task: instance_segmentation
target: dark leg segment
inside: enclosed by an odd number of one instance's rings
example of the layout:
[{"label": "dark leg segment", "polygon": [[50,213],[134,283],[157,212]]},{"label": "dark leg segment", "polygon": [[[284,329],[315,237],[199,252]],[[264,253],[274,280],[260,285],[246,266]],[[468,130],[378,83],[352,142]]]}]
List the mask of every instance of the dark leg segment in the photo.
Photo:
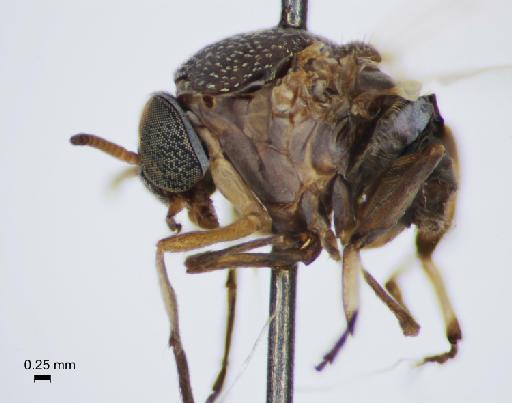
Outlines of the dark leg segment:
[{"label": "dark leg segment", "polygon": [[228,272],[226,284],[227,292],[228,312],[226,326],[224,351],[221,368],[212,387],[212,392],[206,401],[206,403],[213,403],[221,392],[225,380],[229,358],[232,337],[234,325],[235,313],[236,308],[237,288],[236,271],[233,269]]},{"label": "dark leg segment", "polygon": [[308,228],[316,233],[320,239],[321,245],[335,261],[340,261],[340,253],[338,249],[336,238],[324,216],[320,212],[320,201],[318,195],[311,191],[307,191],[302,195],[301,206],[302,212],[307,224]]},{"label": "dark leg segment", "polygon": [[231,266],[225,266],[227,260],[232,260],[230,256],[239,255],[243,252],[265,246],[269,245],[273,242],[273,237],[268,237],[243,243],[217,251],[210,251],[190,256],[184,261],[187,268],[187,273],[199,273],[228,268]]},{"label": "dark leg segment", "polygon": [[297,252],[291,252],[271,253],[238,253],[221,256],[213,256],[203,255],[207,263],[200,262],[199,259],[192,261],[187,258],[187,273],[193,274],[225,269],[230,267],[237,268],[245,268],[284,267],[294,264],[301,261],[301,254]]},{"label": "dark leg segment", "polygon": [[167,312],[171,326],[171,332],[169,342],[174,354],[177,367],[179,381],[180,391],[183,403],[194,403],[187,360],[181,341],[179,326],[178,306],[176,293],[169,280],[165,265],[163,252],[159,249],[156,256],[156,262],[161,290]]},{"label": "dark leg segment", "polygon": [[338,340],[328,353],[324,355],[322,362],[316,366],[316,370],[321,371],[328,363],[332,363],[339,352],[347,340],[349,335],[353,334],[358,313],[359,305],[359,277],[362,270],[362,266],[360,261],[359,250],[352,245],[347,245],[343,252],[342,285],[343,289],[342,293],[343,303],[347,324],[347,328],[342,334]]},{"label": "dark leg segment", "polygon": [[[325,355],[323,360],[316,368],[321,371],[327,363],[331,363],[346,341],[349,333],[353,332],[359,306],[359,273],[363,271],[358,250],[382,238],[386,239],[386,233],[390,232],[394,233],[393,229],[400,226],[399,222],[414,201],[421,187],[434,170],[445,154],[445,147],[439,143],[430,143],[420,150],[400,157],[393,161],[390,167],[368,193],[368,199],[359,209],[356,213],[358,224],[343,254],[343,302],[347,323],[347,328],[333,348]],[[408,311],[390,297],[384,290],[369,274],[365,272],[365,279],[380,298],[392,311],[399,320],[405,335],[416,335],[419,327]]]},{"label": "dark leg segment", "polygon": [[[310,263],[312,256],[316,257],[319,246],[315,239],[308,239],[305,244],[301,246],[291,240],[275,236],[246,242],[218,251],[210,251],[190,256],[185,261],[187,272],[194,274],[229,268],[261,268],[259,267],[285,268],[300,262]],[[272,253],[239,253],[261,247],[271,245],[277,247]]]},{"label": "dark leg segment", "polygon": [[331,350],[324,356],[322,362],[315,367],[320,372],[328,363],[332,363],[339,352],[347,340],[349,335],[353,334],[358,313],[359,305],[359,277],[361,271],[365,280],[375,293],[391,311],[395,316],[401,325],[404,335],[409,336],[416,336],[421,328],[407,310],[390,296],[386,292],[382,287],[362,266],[359,254],[359,250],[352,245],[345,246],[343,258],[343,302],[347,323],[347,328],[342,334]]},{"label": "dark leg segment", "polygon": [[436,362],[441,364],[445,362],[449,359],[455,357],[458,351],[458,343],[462,336],[460,325],[453,309],[445,286],[439,270],[432,260],[432,252],[440,237],[436,240],[425,235],[420,228],[417,238],[417,244],[418,254],[423,268],[433,286],[437,296],[442,312],[446,328],[446,335],[447,339],[450,344],[450,348],[447,352],[440,354],[426,357],[422,360],[422,364],[429,362]]},{"label": "dark leg segment", "polygon": [[357,318],[357,311],[352,317],[350,322],[348,323],[347,328],[342,334],[331,350],[326,354],[324,356],[322,362],[314,368],[318,371],[322,371],[327,364],[332,364],[332,363],[341,349],[344,345],[347,340],[348,336],[353,333],[353,332]]},{"label": "dark leg segment", "polygon": [[408,261],[401,264],[391,275],[385,283],[385,287],[392,297],[406,309],[409,311],[402,296],[402,292],[398,283],[399,278],[405,271],[411,267],[413,263],[412,259],[408,259]]},{"label": "dark leg segment", "polygon": [[170,282],[167,272],[164,259],[164,253],[168,251],[184,251],[210,245],[214,243],[237,239],[257,231],[260,222],[258,216],[250,215],[241,218],[228,226],[207,231],[198,231],[185,234],[176,235],[160,240],[157,244],[156,262],[162,294],[171,325],[170,345],[174,351],[178,374],[180,387],[183,403],[194,403],[188,366],[186,356],[181,341],[179,326],[178,305],[175,291]]},{"label": "dark leg segment", "polygon": [[421,187],[433,171],[445,153],[445,147],[439,143],[434,143],[427,146],[423,150],[403,156],[393,161],[390,168],[380,179],[374,188],[369,193],[367,202],[363,204],[357,213],[359,224],[352,238],[352,243],[358,242],[362,247],[371,242],[376,238],[396,225],[411,205]]},{"label": "dark leg segment", "polygon": [[419,198],[414,204],[414,222],[418,228],[418,232],[416,240],[417,253],[425,273],[432,284],[439,302],[445,323],[447,339],[450,345],[450,349],[444,353],[424,358],[423,363],[431,362],[444,363],[449,359],[455,357],[458,351],[458,343],[462,337],[460,326],[454,311],[441,275],[439,270],[432,259],[433,253],[439,242],[450,227],[455,213],[456,201],[456,191],[458,179],[458,160],[456,147],[453,137],[449,128],[445,127],[442,140],[448,152],[448,156],[443,159],[423,187]]},{"label": "dark leg segment", "polygon": [[365,280],[375,293],[381,300],[391,311],[395,316],[399,322],[405,336],[416,336],[420,329],[420,327],[415,320],[406,309],[389,295],[386,292],[378,282],[372,277],[370,273],[365,270],[363,270]]}]

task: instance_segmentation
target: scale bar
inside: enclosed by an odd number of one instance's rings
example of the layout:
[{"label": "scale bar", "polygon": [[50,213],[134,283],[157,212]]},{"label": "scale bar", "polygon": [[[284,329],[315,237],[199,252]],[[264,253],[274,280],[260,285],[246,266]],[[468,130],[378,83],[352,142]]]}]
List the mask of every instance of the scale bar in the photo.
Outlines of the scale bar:
[{"label": "scale bar", "polygon": [[41,375],[34,375],[34,383],[39,380],[47,380],[51,382],[51,375],[48,375],[45,374]]}]

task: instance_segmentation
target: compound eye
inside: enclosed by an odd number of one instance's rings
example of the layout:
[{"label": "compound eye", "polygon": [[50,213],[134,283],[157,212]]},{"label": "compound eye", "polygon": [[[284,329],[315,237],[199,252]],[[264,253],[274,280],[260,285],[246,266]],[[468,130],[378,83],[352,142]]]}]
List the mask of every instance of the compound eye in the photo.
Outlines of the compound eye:
[{"label": "compound eye", "polygon": [[154,94],[147,103],[143,112],[139,128],[139,152],[143,177],[156,187],[171,192],[182,192],[188,190],[203,177],[208,168],[208,158],[199,138],[186,114],[173,96],[168,93],[160,92]]}]

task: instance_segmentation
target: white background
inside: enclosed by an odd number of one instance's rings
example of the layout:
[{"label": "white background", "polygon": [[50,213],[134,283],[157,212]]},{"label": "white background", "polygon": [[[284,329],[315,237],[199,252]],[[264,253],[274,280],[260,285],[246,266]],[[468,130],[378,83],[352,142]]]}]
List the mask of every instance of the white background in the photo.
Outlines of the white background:
[{"label": "white background", "polygon": [[[109,185],[122,170],[123,164],[94,150],[71,147],[68,136],[80,131],[96,133],[136,151],[140,110],[152,90],[174,90],[171,73],[192,53],[213,41],[235,33],[273,26],[279,18],[279,0],[200,1],[26,0],[2,2],[0,29],[0,167],[2,187],[0,201],[0,402],[177,402],[179,397],[172,354],[166,348],[168,325],[159,292],[154,265],[154,244],[169,233],[164,221],[166,210],[135,178],[122,182],[115,191]],[[434,293],[416,264],[404,278],[405,297],[422,327],[419,337],[405,340],[394,318],[366,286],[362,288],[362,308],[355,338],[350,340],[334,365],[317,374],[313,368],[345,327],[340,301],[340,267],[323,257],[309,267],[300,269],[298,291],[295,402],[505,402],[511,399],[512,354],[510,317],[512,244],[511,228],[512,70],[498,67],[473,76],[475,70],[512,64],[512,10],[508,0],[432,2],[311,0],[308,28],[333,40],[367,39],[395,55],[394,75],[423,80],[425,92],[435,91],[445,118],[454,129],[460,148],[463,176],[456,224],[436,253],[465,334],[459,357],[445,365],[412,369],[410,360],[393,367],[399,359],[416,359],[448,348]],[[185,275],[180,256],[166,258],[178,293],[183,335],[197,401],[204,401],[218,369],[222,350],[225,315],[224,272],[197,276]],[[228,385],[234,381],[267,319],[269,270],[240,270],[239,304]],[[266,340],[262,337],[246,369],[225,400],[231,402],[263,402],[265,398]],[[363,253],[365,266],[381,281],[405,258],[413,255],[413,234],[411,230],[383,249]],[[22,368],[26,360],[75,361],[77,370],[52,371],[54,383],[32,383],[33,372]],[[220,197],[215,197],[223,224],[229,220],[229,209]],[[465,79],[448,82],[432,78],[453,74],[466,75]],[[184,229],[191,228],[183,214]]]}]

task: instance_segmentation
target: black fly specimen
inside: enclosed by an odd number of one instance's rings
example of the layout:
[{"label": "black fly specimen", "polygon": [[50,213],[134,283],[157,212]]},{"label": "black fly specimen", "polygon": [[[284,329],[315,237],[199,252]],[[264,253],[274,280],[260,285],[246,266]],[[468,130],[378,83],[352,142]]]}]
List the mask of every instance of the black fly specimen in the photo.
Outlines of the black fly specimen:
[{"label": "black fly specimen", "polygon": [[[189,256],[185,263],[190,274],[228,268],[229,317],[223,365],[208,401],[215,400],[224,382],[230,345],[236,290],[235,267],[293,268],[299,262],[311,264],[324,249],[336,261],[342,261],[343,279],[343,302],[348,328],[316,368],[320,370],[332,362],[349,335],[354,332],[359,306],[359,280],[361,276],[395,315],[406,336],[417,335],[419,327],[404,303],[395,275],[382,287],[360,263],[361,249],[383,246],[406,228],[415,225],[417,254],[437,293],[445,321],[449,351],[425,358],[423,362],[443,362],[456,355],[461,332],[438,269],[431,258],[435,248],[450,226],[455,210],[458,165],[455,142],[438,109],[435,95],[412,96],[379,69],[380,55],[369,43],[355,42],[340,45],[306,32],[304,19],[306,2],[285,1],[282,20],[279,27],[228,38],[202,49],[180,67],[175,76],[177,92],[175,97],[167,93],[156,93],[149,101],[141,118],[139,152],[133,153],[95,136],[83,134],[71,137],[72,144],[93,146],[125,161],[139,166],[142,179],[168,206],[167,220],[171,229],[179,232],[180,226],[172,217],[184,208],[188,209],[190,219],[204,230],[170,236],[157,242],[157,263],[162,289],[172,328],[170,342],[176,358],[183,401],[193,402],[187,362],[180,337],[176,295],[166,275],[164,253],[187,251],[256,234],[264,235],[228,248]],[[210,196],[217,189],[233,204],[239,215],[233,223],[220,228]],[[272,246],[271,253],[250,252],[264,246]]]}]

